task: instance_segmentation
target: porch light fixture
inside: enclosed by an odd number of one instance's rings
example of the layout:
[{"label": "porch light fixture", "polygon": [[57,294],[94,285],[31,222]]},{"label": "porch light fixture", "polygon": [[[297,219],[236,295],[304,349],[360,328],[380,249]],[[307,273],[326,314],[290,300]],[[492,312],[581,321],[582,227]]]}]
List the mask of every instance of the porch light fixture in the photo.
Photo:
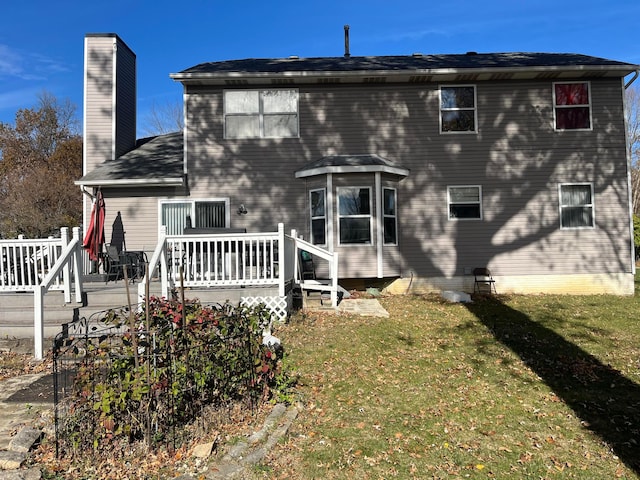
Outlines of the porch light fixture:
[{"label": "porch light fixture", "polygon": [[237,212],[239,215],[243,215],[248,213],[247,209],[245,208],[244,204],[241,204],[238,208]]}]

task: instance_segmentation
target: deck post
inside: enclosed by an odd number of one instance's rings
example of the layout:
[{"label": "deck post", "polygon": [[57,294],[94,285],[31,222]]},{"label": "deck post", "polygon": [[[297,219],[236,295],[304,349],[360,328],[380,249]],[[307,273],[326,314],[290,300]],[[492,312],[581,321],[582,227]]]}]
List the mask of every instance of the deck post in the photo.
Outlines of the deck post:
[{"label": "deck post", "polygon": [[293,246],[293,280],[295,285],[296,285],[302,282],[298,278],[299,264],[298,266],[299,259],[298,250],[298,246],[296,241],[297,237],[297,229],[291,229],[290,236],[294,239]]},{"label": "deck post", "polygon": [[[63,267],[63,287],[64,299],[65,303],[71,303],[71,296],[70,273],[69,264],[67,261]],[[69,243],[69,231],[68,227],[61,227],[60,231],[61,235],[61,244],[62,250],[63,252]]]},{"label": "deck post", "polygon": [[[167,229],[165,225],[162,225],[160,229],[159,244],[162,244],[162,249],[160,254],[161,276],[160,274],[161,282],[161,295],[168,299],[169,299],[169,274],[167,260],[166,243]],[[151,271],[149,271],[149,276],[151,276]]]},{"label": "deck post", "polygon": [[339,254],[334,251],[331,266],[331,276],[332,286],[330,296],[331,294],[331,300],[333,308],[337,308],[338,304],[338,298],[337,294],[338,286],[338,258]]},{"label": "deck post", "polygon": [[279,253],[278,262],[279,262],[278,269],[278,294],[281,298],[285,296],[285,273],[286,269],[285,267],[287,259],[285,253],[285,242],[284,223],[278,223],[278,249]]},{"label": "deck post", "polygon": [[[73,263],[75,299],[76,303],[82,303],[83,283],[82,247],[81,249],[82,242],[81,235],[81,231],[79,227],[73,227],[72,232],[74,242],[76,242],[76,246],[72,258]],[[65,275],[69,275],[68,274],[69,266],[67,262],[66,267]],[[67,283],[66,277],[65,277],[65,283]]]},{"label": "deck post", "polygon": [[35,285],[34,294],[34,356],[36,360],[43,360],[43,348],[44,326],[43,318],[44,314],[43,301],[45,287],[41,284]]}]

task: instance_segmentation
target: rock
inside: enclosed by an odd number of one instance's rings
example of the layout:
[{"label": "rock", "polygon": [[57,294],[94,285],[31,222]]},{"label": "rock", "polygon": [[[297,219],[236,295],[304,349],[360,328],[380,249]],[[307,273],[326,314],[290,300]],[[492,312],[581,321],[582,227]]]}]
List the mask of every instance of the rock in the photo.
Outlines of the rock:
[{"label": "rock", "polygon": [[16,452],[20,452],[25,453],[29,451],[37,441],[39,441],[42,435],[41,430],[32,428],[22,428],[15,437],[12,438],[9,444],[9,450]]},{"label": "rock", "polygon": [[208,458],[211,454],[213,450],[215,442],[209,442],[204,444],[200,444],[194,447],[192,454],[195,457],[204,459]]},{"label": "rock", "polygon": [[13,451],[0,451],[0,470],[15,470],[19,468],[26,459],[26,454],[24,453]]},{"label": "rock", "polygon": [[471,302],[471,296],[465,292],[457,291],[443,291],[441,294],[442,297],[451,302],[463,303],[467,303]]},{"label": "rock", "polygon": [[41,470],[37,467],[33,467],[33,468],[22,470],[0,471],[0,480],[40,480],[42,477]]}]

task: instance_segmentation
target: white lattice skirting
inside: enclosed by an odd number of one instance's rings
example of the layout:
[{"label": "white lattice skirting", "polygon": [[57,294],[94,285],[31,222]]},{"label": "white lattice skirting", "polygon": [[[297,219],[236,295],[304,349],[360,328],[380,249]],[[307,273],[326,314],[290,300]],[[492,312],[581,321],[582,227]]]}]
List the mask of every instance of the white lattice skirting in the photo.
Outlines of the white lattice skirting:
[{"label": "white lattice skirting", "polygon": [[279,321],[284,322],[288,316],[288,312],[291,307],[291,296],[258,296],[256,297],[241,297],[240,302],[241,305],[247,307],[252,307],[263,303],[266,307]]}]

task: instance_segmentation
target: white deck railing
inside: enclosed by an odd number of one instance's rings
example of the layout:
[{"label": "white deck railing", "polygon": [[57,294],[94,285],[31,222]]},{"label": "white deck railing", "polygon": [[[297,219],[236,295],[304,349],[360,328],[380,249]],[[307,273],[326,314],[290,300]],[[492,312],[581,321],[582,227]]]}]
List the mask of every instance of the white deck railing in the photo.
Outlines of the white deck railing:
[{"label": "white deck railing", "polygon": [[272,285],[277,284],[279,273],[280,240],[277,232],[272,234],[266,233],[245,233],[206,235],[201,234],[184,236],[166,236],[168,262],[171,267],[170,271],[174,282],[180,282],[181,266],[183,281],[186,286],[225,286]]},{"label": "white deck railing", "polygon": [[[148,274],[152,279],[157,272],[167,272],[160,275],[162,283],[162,295],[168,298],[170,289],[181,284],[185,287],[223,287],[278,286],[279,296],[285,296],[286,285],[292,282],[306,289],[327,291],[331,293],[332,305],[337,306],[338,274],[337,254],[330,252],[297,238],[295,230],[289,235],[284,234],[284,225],[279,223],[277,232],[261,233],[200,234],[186,235],[166,235],[162,229],[155,251],[150,258]],[[301,282],[298,266],[299,250],[305,250],[329,262],[330,280],[322,283]],[[146,278],[139,285],[138,295],[141,302],[144,297]]]},{"label": "white deck railing", "polygon": [[[0,291],[32,291],[39,285],[51,268],[57,261],[63,249],[63,238],[33,239],[26,239],[19,237],[18,239],[0,240]],[[50,290],[63,290],[63,278],[61,273],[53,279]]]},{"label": "white deck railing", "polygon": [[0,252],[2,260],[0,264],[0,291],[7,292],[33,292],[34,298],[34,355],[36,359],[43,359],[44,313],[44,295],[50,290],[59,290],[63,291],[66,304],[71,302],[71,284],[75,283],[75,301],[80,304],[82,292],[82,276],[73,272],[80,272],[82,252],[80,230],[77,226],[73,230],[73,238],[69,240],[69,231],[68,227],[62,227],[60,239],[49,238],[45,239],[26,239],[22,238],[7,240],[0,240]]}]

